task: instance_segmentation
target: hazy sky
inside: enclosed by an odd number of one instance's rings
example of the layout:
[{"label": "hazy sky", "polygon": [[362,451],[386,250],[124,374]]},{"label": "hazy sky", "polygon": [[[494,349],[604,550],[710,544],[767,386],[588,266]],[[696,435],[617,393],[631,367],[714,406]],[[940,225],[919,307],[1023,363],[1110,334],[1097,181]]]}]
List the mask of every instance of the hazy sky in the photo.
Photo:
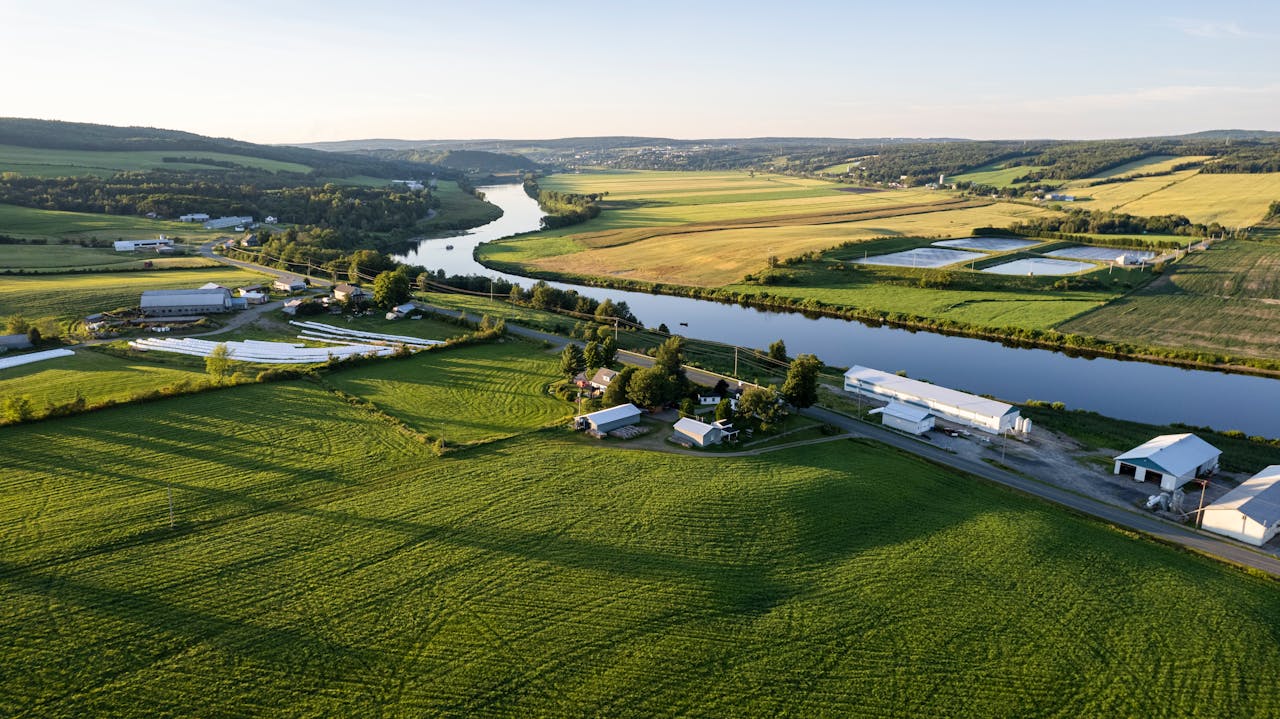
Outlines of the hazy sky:
[{"label": "hazy sky", "polygon": [[1218,128],[1280,129],[1280,2],[947,2],[837,1],[581,3],[574,2],[282,1],[241,2],[0,0],[0,45],[7,61],[0,73],[0,115],[165,127],[262,142],[369,138],[528,138],[619,134],[681,137],[806,136],[941,136],[986,138],[1084,138],[1167,134]]}]

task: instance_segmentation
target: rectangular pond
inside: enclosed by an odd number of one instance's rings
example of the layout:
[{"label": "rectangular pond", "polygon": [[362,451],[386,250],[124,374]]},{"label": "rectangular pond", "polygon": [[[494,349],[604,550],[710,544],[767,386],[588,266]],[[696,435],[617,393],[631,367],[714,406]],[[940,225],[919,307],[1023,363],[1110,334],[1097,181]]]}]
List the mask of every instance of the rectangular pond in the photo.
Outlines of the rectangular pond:
[{"label": "rectangular pond", "polygon": [[1016,260],[985,268],[981,272],[994,274],[1011,275],[1057,276],[1074,274],[1084,270],[1097,268],[1091,263],[1039,258],[1029,258]]},{"label": "rectangular pond", "polygon": [[1047,256],[1089,260],[1108,261],[1115,261],[1123,255],[1132,258],[1134,263],[1138,260],[1150,260],[1158,254],[1151,251],[1078,245],[1059,249],[1045,253]]},{"label": "rectangular pond", "polygon": [[965,249],[989,252],[1003,252],[1021,249],[1039,244],[1040,241],[1009,238],[981,237],[973,237],[933,242],[933,246]]},{"label": "rectangular pond", "polygon": [[851,262],[862,264],[925,268],[936,268],[977,259],[984,258],[984,254],[979,253],[929,247],[924,247],[855,260]]}]

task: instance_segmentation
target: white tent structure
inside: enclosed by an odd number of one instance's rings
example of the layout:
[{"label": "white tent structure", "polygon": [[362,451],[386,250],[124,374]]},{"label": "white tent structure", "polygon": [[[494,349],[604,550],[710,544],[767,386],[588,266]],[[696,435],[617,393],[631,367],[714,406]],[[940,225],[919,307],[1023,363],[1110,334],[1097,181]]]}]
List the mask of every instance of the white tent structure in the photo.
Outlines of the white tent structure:
[{"label": "white tent structure", "polygon": [[844,390],[848,392],[887,402],[892,401],[926,408],[932,414],[950,421],[995,434],[1011,431],[1027,431],[1027,424],[1023,421],[1017,408],[1009,404],[870,368],[854,365],[844,376]]},{"label": "white tent structure", "polygon": [[1204,508],[1201,525],[1204,529],[1257,546],[1262,546],[1275,537],[1280,527],[1280,465],[1271,465],[1226,494],[1215,502]]},{"label": "white tent structure", "polygon": [[1190,433],[1158,436],[1139,446],[1115,457],[1114,474],[1131,476],[1137,481],[1158,481],[1162,490],[1171,491],[1202,475],[1211,474],[1217,470],[1221,451],[1194,435]]}]

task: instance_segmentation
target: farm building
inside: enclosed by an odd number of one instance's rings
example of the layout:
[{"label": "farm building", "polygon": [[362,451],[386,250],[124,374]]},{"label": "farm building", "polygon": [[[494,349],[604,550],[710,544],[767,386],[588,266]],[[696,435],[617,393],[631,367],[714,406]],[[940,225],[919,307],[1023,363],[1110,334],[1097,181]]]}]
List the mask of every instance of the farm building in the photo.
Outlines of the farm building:
[{"label": "farm building", "polygon": [[616,371],[605,368],[599,368],[589,381],[590,386],[598,390],[605,390],[617,375]]},{"label": "farm building", "polygon": [[227,216],[205,221],[203,224],[204,229],[210,230],[247,225],[253,223],[253,217],[249,216]]},{"label": "farm building", "polygon": [[372,297],[370,292],[362,288],[349,284],[344,283],[334,286],[333,291],[333,297],[338,300],[344,302],[370,298]]},{"label": "farm building", "polygon": [[268,216],[262,221],[266,224],[278,224],[278,218],[274,216]]},{"label": "farm building", "polygon": [[192,222],[200,222],[202,223],[210,220],[210,216],[205,213],[193,213],[191,214],[181,215],[178,221],[191,223]]},{"label": "farm building", "polygon": [[909,405],[894,401],[891,401],[887,406],[870,411],[881,414],[883,426],[916,435],[922,435],[934,428],[935,419],[927,409],[913,405]]},{"label": "farm building", "polygon": [[268,298],[267,293],[260,291],[246,291],[242,289],[239,293],[239,297],[247,302],[247,304],[263,304],[267,302]]},{"label": "farm building", "polygon": [[1194,435],[1189,433],[1155,437],[1147,442],[1116,457],[1114,474],[1131,476],[1137,481],[1147,481],[1158,482],[1162,490],[1171,491],[1200,476],[1211,474],[1217,470],[1221,451]]},{"label": "farm building", "polygon": [[574,428],[580,430],[584,429],[597,434],[603,434],[616,429],[638,423],[642,412],[633,404],[627,403],[584,415],[574,417]]},{"label": "farm building", "polygon": [[0,352],[15,350],[28,349],[33,346],[28,337],[25,333],[16,334],[0,335]]},{"label": "farm building", "polygon": [[197,289],[206,290],[226,290],[230,291],[229,289],[223,286],[212,282],[210,282],[203,285]]},{"label": "farm building", "polygon": [[417,307],[412,301],[392,308],[385,316],[387,320],[399,319],[407,316],[411,313],[418,309]]},{"label": "farm building", "polygon": [[114,250],[118,252],[134,251],[142,249],[151,249],[158,250],[162,248],[172,248],[174,244],[173,240],[162,236],[161,238],[142,240],[122,240],[113,242]]},{"label": "farm building", "polygon": [[286,315],[296,315],[299,307],[307,301],[302,298],[298,298],[286,302],[281,309]]},{"label": "farm building", "polygon": [[140,305],[142,312],[148,316],[174,316],[197,315],[226,312],[232,310],[231,293],[224,288],[214,289],[165,290],[151,290],[142,293]]},{"label": "farm building", "polygon": [[932,415],[991,433],[1000,433],[1010,431],[1029,432],[1029,423],[1023,421],[1017,408],[1005,403],[881,371],[861,366],[855,366],[845,373],[844,390],[848,392],[888,402],[892,401],[927,408]]},{"label": "farm building", "polygon": [[677,440],[686,440],[696,446],[705,447],[717,444],[725,440],[732,440],[738,432],[732,429],[732,425],[722,421],[718,421],[708,424],[696,419],[686,417],[678,420],[673,427]]},{"label": "farm building", "polygon": [[272,289],[283,292],[296,292],[305,290],[307,286],[305,282],[301,278],[293,277],[282,277],[273,281],[272,285]]},{"label": "farm building", "polygon": [[1205,508],[1202,517],[1202,528],[1260,547],[1273,538],[1280,529],[1280,465],[1271,465],[1226,494],[1217,501]]}]

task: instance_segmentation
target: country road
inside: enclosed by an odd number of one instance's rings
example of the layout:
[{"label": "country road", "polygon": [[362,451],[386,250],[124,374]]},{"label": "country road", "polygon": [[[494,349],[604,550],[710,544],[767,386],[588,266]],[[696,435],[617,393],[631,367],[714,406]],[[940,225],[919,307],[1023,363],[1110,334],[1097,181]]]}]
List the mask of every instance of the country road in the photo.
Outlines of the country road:
[{"label": "country road", "polygon": [[[841,428],[848,435],[877,441],[943,466],[958,470],[1120,527],[1144,533],[1164,542],[1280,578],[1280,558],[1257,551],[1243,545],[1226,541],[1204,532],[1162,520],[1153,515],[1106,503],[1006,471],[986,463],[955,455],[928,444],[820,407],[798,410],[801,415]],[[576,340],[508,323],[507,331],[513,335],[544,342],[556,350]],[[698,368],[686,367],[687,376],[698,385],[713,386],[722,379],[732,382],[737,380]],[[212,252],[212,242],[200,248],[204,256],[247,269],[283,275],[287,273],[219,256]],[[652,366],[653,358],[621,349],[618,353],[620,361],[642,367]],[[463,311],[423,305],[429,311],[452,317],[462,316],[477,323],[481,317]]]}]

